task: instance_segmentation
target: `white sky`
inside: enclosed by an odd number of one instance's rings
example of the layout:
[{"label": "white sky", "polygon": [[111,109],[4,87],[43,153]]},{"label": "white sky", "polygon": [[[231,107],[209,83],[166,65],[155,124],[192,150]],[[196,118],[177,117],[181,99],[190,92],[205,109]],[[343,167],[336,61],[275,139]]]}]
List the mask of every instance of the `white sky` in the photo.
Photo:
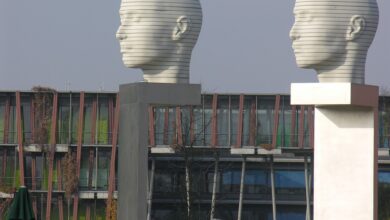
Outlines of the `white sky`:
[{"label": "white sky", "polygon": [[[71,90],[95,90],[117,91],[119,84],[129,83],[141,80],[141,70],[128,69],[123,66],[115,33],[119,23],[119,11],[120,0],[72,0],[60,1],[40,0],[28,1],[0,0],[0,90],[27,90],[36,85],[47,86],[60,90],[65,90],[68,81]],[[193,53],[191,68],[191,83],[201,83],[204,91],[211,92],[252,93],[288,93],[290,82],[316,82],[315,72],[311,70],[297,69],[288,33],[293,22],[293,0],[202,0],[204,20],[201,36]],[[381,20],[377,35],[369,53],[366,69],[366,83],[390,88],[390,0],[378,0],[381,14]]]}]

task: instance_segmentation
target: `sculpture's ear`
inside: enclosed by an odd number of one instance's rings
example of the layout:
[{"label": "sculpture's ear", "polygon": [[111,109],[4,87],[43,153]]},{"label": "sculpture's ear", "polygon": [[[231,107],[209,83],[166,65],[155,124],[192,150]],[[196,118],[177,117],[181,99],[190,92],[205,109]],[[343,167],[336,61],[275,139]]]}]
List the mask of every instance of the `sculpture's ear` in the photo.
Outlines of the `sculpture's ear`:
[{"label": "sculpture's ear", "polygon": [[190,27],[190,20],[185,16],[181,16],[177,19],[176,24],[176,25],[173,31],[173,35],[172,36],[173,40],[180,40],[187,31],[189,31]]},{"label": "sculpture's ear", "polygon": [[366,24],[364,17],[363,17],[359,15],[355,15],[351,17],[348,29],[346,38],[348,41],[352,41],[354,40],[364,31]]}]

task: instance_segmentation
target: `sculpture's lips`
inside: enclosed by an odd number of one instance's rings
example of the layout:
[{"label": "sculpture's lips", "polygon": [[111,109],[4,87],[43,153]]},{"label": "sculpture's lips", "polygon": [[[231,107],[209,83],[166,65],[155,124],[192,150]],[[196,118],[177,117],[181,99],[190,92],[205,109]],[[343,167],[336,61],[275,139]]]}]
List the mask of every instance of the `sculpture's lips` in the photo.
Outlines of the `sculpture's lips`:
[{"label": "sculpture's lips", "polygon": [[125,53],[130,52],[130,48],[128,48],[124,49],[120,50],[120,51],[122,54]]}]

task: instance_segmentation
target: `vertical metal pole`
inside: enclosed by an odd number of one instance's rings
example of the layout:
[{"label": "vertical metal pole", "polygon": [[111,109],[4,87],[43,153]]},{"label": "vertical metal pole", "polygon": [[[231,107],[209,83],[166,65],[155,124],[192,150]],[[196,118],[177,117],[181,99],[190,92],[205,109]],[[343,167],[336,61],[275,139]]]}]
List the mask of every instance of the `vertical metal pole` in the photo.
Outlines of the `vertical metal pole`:
[{"label": "vertical metal pole", "polygon": [[155,165],[155,161],[156,160],[152,159],[152,163],[151,172],[149,180],[149,185],[148,202],[148,207],[147,220],[149,220],[151,219],[152,207],[153,191],[154,185],[154,181]]},{"label": "vertical metal pole", "polygon": [[246,159],[247,158],[243,157],[242,166],[241,174],[240,187],[239,203],[238,214],[238,220],[241,220],[242,212],[243,201],[244,191],[244,183],[246,168]]},{"label": "vertical metal pole", "polygon": [[18,148],[19,152],[18,153],[18,158],[20,173],[20,184],[23,186],[25,186],[24,174],[24,157],[23,140],[22,117],[21,98],[20,92],[16,92],[16,107],[17,127],[17,132]]},{"label": "vertical metal pole", "polygon": [[309,191],[310,189],[309,182],[308,165],[308,159],[306,155],[304,157],[304,161],[305,177],[306,201],[306,220],[310,220],[310,195]]},{"label": "vertical metal pole", "polygon": [[276,200],[275,185],[274,168],[274,162],[272,154],[269,159],[270,162],[271,186],[272,204],[272,208],[273,220],[276,220]]},{"label": "vertical metal pole", "polygon": [[119,122],[120,106],[119,94],[117,94],[116,99],[115,116],[115,120],[113,128],[112,137],[112,148],[111,155],[110,168],[109,179],[108,196],[107,200],[106,219],[109,220],[111,217],[109,211],[111,208],[112,199],[114,190],[115,190],[115,169],[116,153],[118,137]]},{"label": "vertical metal pole", "polygon": [[53,183],[53,176],[54,162],[56,143],[56,135],[57,121],[58,101],[58,94],[54,92],[53,101],[52,111],[51,124],[50,139],[51,139],[50,143],[49,160],[49,164],[48,185],[47,199],[46,210],[46,219],[50,219],[51,217],[51,203],[52,199]]},{"label": "vertical metal pole", "polygon": [[217,179],[219,167],[219,158],[217,155],[214,168],[213,182],[212,195],[211,207],[210,218],[211,220],[215,219],[214,218],[215,213],[216,199]]},{"label": "vertical metal pole", "polygon": [[[84,108],[84,102],[85,94],[84,92],[80,92],[80,96],[79,113],[78,129],[77,134],[77,144],[76,163],[76,175],[78,179],[80,176],[81,155],[82,152],[83,136]],[[73,220],[77,220],[78,216],[78,208],[79,194],[76,194],[74,198],[73,209]]]}]

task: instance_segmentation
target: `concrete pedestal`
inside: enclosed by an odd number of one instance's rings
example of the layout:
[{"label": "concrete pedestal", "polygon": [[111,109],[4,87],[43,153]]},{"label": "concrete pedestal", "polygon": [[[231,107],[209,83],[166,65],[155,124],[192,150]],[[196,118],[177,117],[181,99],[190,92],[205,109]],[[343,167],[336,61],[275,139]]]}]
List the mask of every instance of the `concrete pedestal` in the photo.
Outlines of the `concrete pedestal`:
[{"label": "concrete pedestal", "polygon": [[315,105],[314,164],[314,220],[377,220],[377,123],[378,101],[378,86],[359,85],[347,83],[306,83],[302,84],[291,84],[291,105]]},{"label": "concrete pedestal", "polygon": [[119,143],[119,152],[118,157],[119,161],[118,168],[119,175],[118,198],[118,219],[125,220],[145,220],[147,216],[147,197],[148,159],[148,107],[150,104],[173,105],[201,105],[201,86],[192,84],[177,84],[155,83],[134,83],[130,84],[121,85],[119,94],[120,98],[120,106]]}]

